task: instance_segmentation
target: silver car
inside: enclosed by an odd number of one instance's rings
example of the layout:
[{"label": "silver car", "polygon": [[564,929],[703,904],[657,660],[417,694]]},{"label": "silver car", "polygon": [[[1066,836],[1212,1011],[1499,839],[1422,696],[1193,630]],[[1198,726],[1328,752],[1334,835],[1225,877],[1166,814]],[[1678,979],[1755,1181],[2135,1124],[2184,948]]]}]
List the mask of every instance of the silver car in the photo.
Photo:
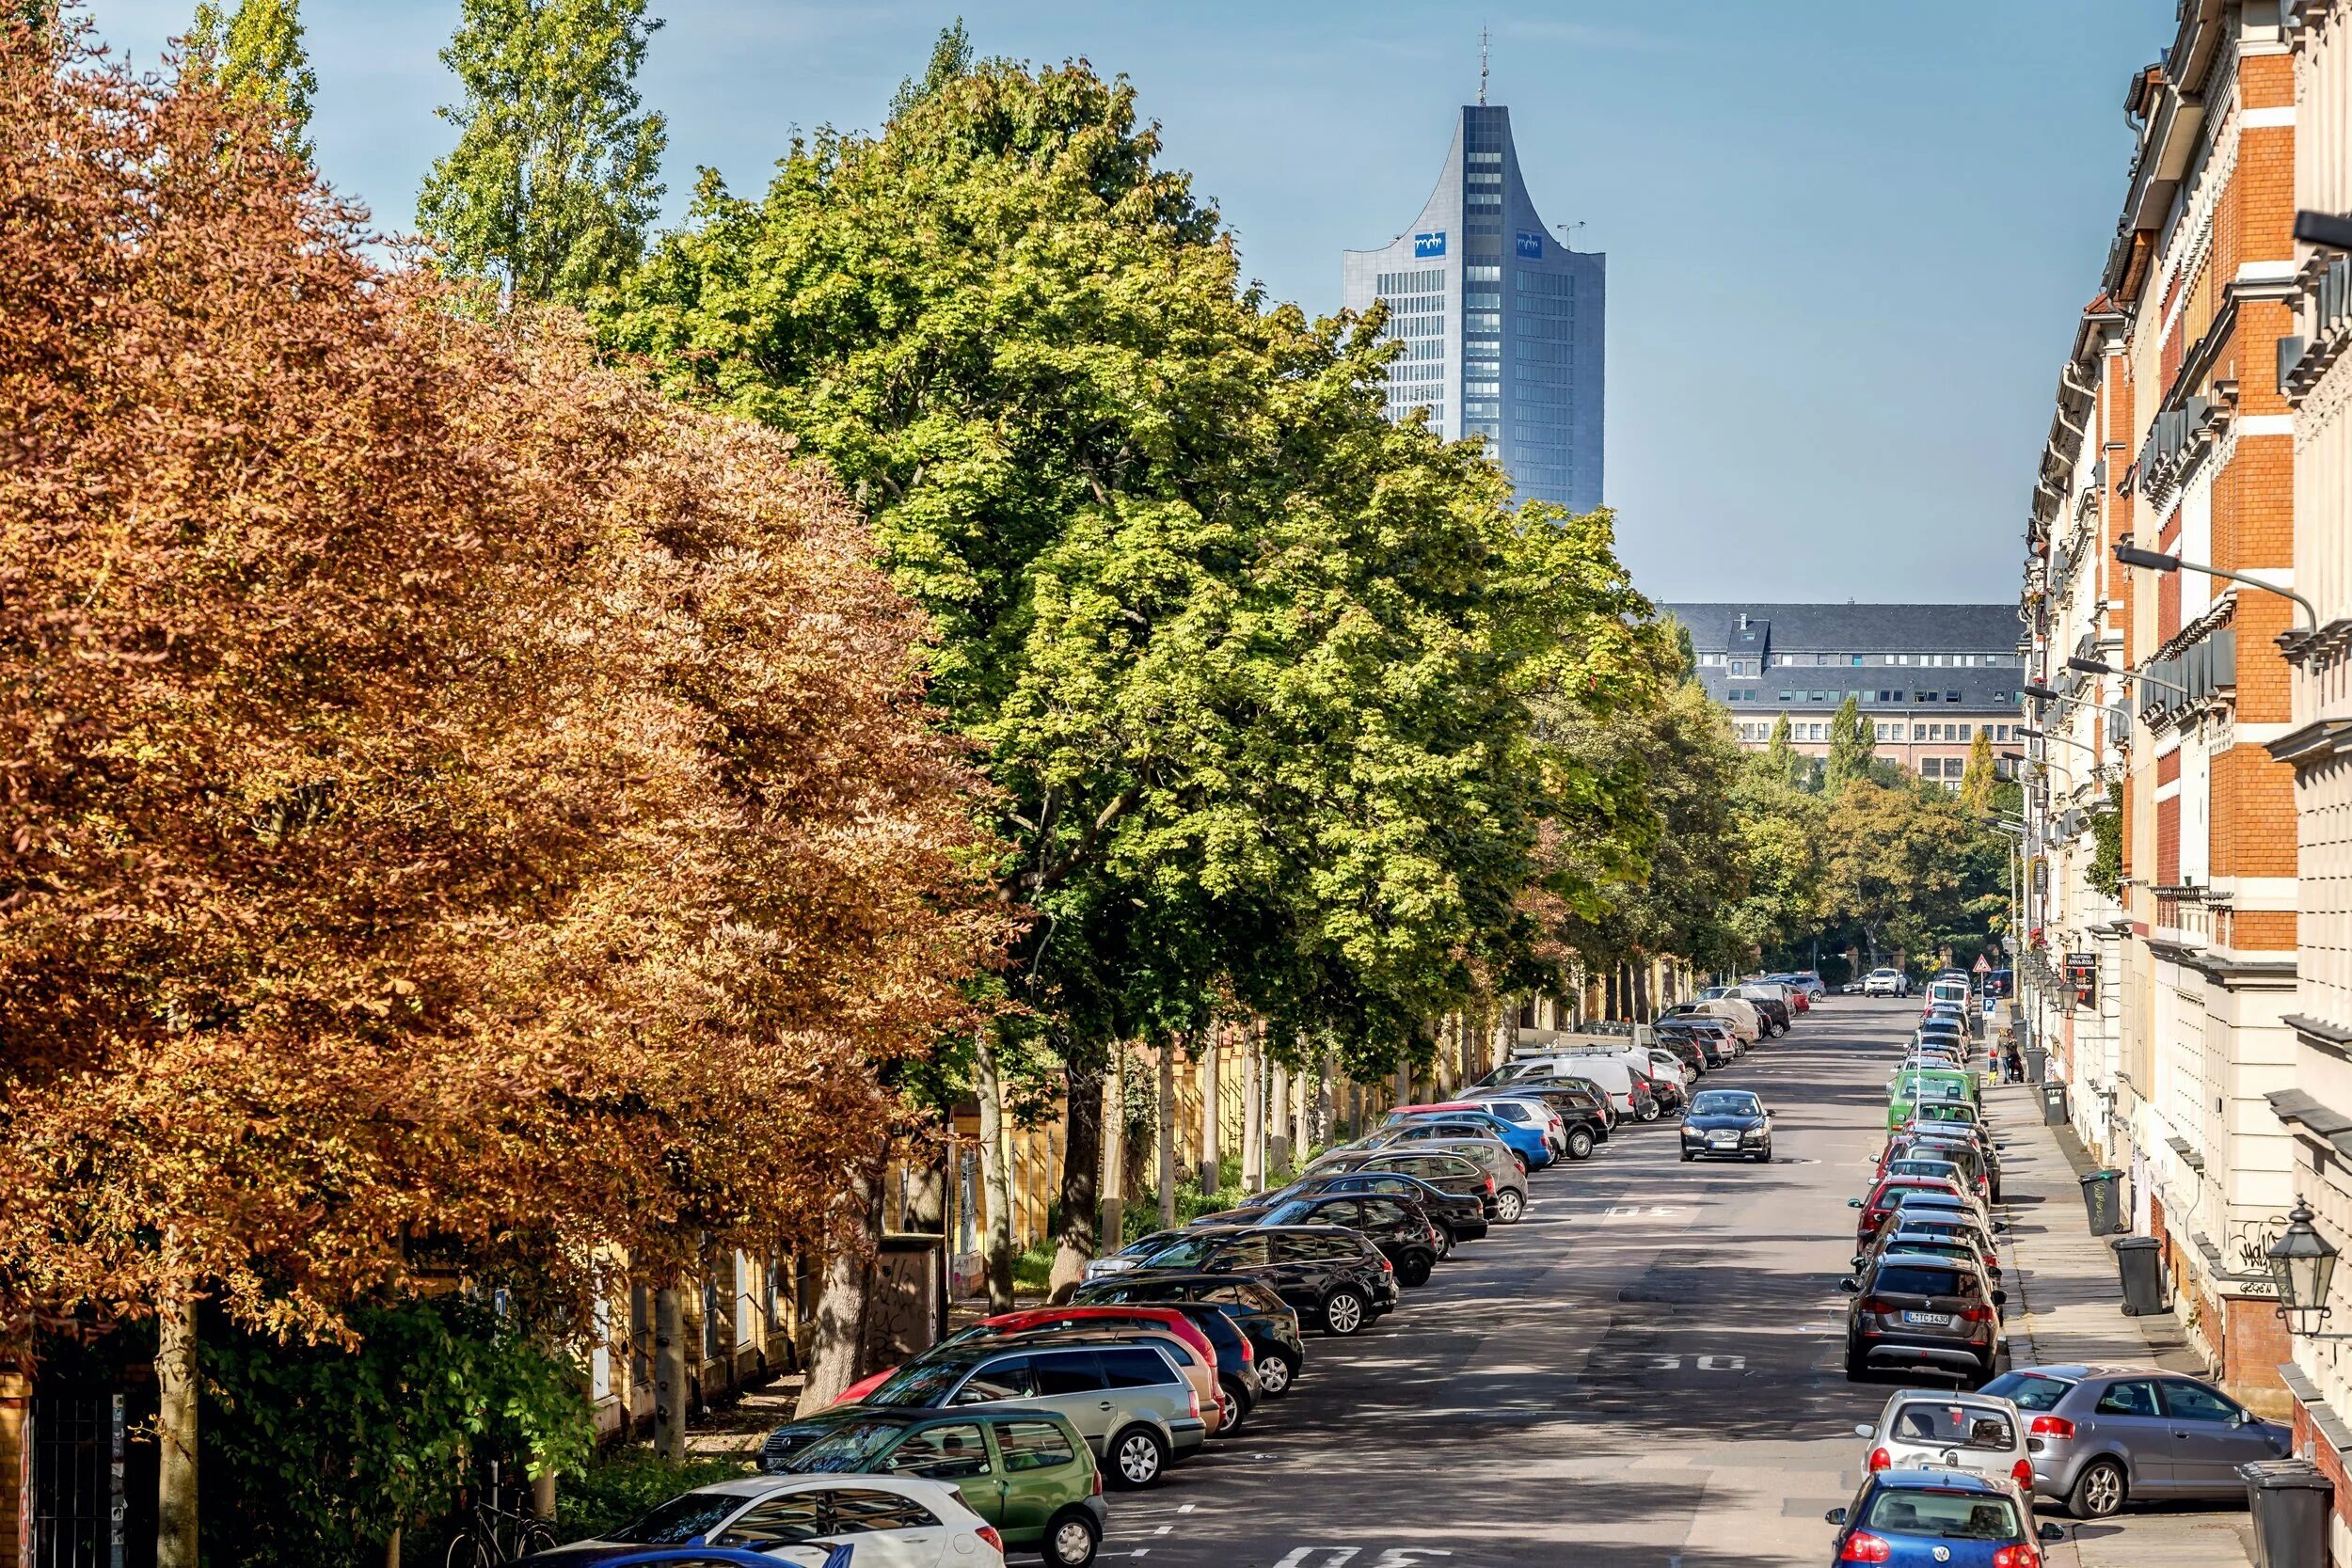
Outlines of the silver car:
[{"label": "silver car", "polygon": [[1392,1136],[1415,1131],[1408,1128],[1391,1128],[1360,1142],[1331,1150],[1313,1162],[1304,1174],[1320,1175],[1375,1161],[1384,1151],[1444,1152],[1470,1159],[1494,1183],[1494,1219],[1504,1224],[1518,1223],[1529,1207],[1529,1189],[1526,1176],[1507,1146],[1493,1138],[1431,1138]]},{"label": "silver car", "polygon": [[1981,1392],[2011,1401],[2025,1417],[2036,1494],[2061,1499],[2077,1519],[2100,1518],[2115,1513],[2127,1499],[2245,1498],[2246,1484],[2235,1472],[2240,1463],[2286,1457],[2292,1450],[2292,1429],[2260,1418],[2202,1381],[2151,1368],[2070,1364],[2012,1370],[1986,1384]]}]

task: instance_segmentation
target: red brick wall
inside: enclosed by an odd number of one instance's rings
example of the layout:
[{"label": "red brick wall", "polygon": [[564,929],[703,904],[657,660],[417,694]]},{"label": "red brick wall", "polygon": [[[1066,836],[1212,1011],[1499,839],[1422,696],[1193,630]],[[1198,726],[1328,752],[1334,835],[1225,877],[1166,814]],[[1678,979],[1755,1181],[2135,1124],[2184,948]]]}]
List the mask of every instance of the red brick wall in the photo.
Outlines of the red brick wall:
[{"label": "red brick wall", "polygon": [[2164,887],[2179,886],[2180,862],[2180,801],[2176,796],[2155,802],[2157,863],[2156,885]]},{"label": "red brick wall", "polygon": [[2293,1425],[2294,1451],[2298,1454],[2308,1454],[2322,1472],[2334,1482],[2333,1508],[2338,1519],[2352,1527],[2352,1479],[2348,1479],[2344,1460],[2298,1400],[2294,1407]]},{"label": "red brick wall", "polygon": [[2292,767],[2275,759],[2260,745],[2244,743],[2213,756],[2211,768],[2210,863],[2213,877],[2295,877],[2297,873],[2297,833]]},{"label": "red brick wall", "polygon": [[2227,1329],[2223,1346],[2222,1379],[2232,1391],[2247,1402],[2276,1411],[2283,1408],[2277,1395],[2285,1387],[2276,1369],[2292,1358],[2292,1346],[2284,1325],[2277,1316],[2276,1303],[2266,1299],[2231,1298],[2225,1304]]}]

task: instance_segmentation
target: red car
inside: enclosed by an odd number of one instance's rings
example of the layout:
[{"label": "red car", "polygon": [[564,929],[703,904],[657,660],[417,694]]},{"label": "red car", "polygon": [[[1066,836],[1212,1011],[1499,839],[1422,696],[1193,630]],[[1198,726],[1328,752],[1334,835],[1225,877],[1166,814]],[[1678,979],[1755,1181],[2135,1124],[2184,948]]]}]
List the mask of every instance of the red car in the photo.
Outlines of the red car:
[{"label": "red car", "polygon": [[[1175,1337],[1196,1351],[1209,1368],[1217,1367],[1216,1349],[1206,1334],[1181,1310],[1139,1306],[1051,1306],[1017,1310],[982,1319],[949,1337],[948,1342],[1058,1328],[1078,1327],[1145,1327]],[[893,1365],[850,1386],[835,1404],[857,1403],[898,1369]]]},{"label": "red car", "polygon": [[1904,1190],[1942,1191],[1964,1200],[1967,1196],[1956,1183],[1942,1178],[1898,1176],[1878,1180],[1867,1199],[1854,1200],[1853,1205],[1862,1211],[1856,1233],[1857,1244],[1865,1244],[1897,1206],[1898,1195]]}]

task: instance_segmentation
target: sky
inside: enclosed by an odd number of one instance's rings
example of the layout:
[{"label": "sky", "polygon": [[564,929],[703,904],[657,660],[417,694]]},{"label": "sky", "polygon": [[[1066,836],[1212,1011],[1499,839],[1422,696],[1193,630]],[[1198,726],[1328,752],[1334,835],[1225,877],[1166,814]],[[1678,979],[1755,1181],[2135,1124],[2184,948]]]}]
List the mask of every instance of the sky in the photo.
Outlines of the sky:
[{"label": "sky", "polygon": [[[1537,0],[1486,10],[1429,0],[652,0],[661,18],[640,88],[669,119],[669,213],[675,218],[704,165],[739,192],[757,192],[797,132],[877,127],[900,79],[921,71],[938,30],[961,17],[979,53],[1049,63],[1076,55],[1133,80],[1168,149],[1237,234],[1247,270],[1278,297],[1336,309],[1342,249],[1384,244],[1415,216],[1438,174],[1456,105],[1476,101],[1482,24],[1491,31],[1489,102],[1510,106],[1522,171],[1540,213],[1609,258],[1606,493],[1636,585],[1665,601],[2009,600],[2017,593],[2026,503],[2062,358],[2113,234],[2132,144],[2122,108],[2128,75],[2169,41],[2173,0],[1708,0],[1639,8],[1618,0]],[[433,112],[456,95],[437,54],[458,19],[458,0],[303,0],[319,87],[313,128],[321,170],[391,230],[409,227],[421,176],[457,134]],[[194,0],[85,0],[103,37],[143,66],[186,25]]]}]

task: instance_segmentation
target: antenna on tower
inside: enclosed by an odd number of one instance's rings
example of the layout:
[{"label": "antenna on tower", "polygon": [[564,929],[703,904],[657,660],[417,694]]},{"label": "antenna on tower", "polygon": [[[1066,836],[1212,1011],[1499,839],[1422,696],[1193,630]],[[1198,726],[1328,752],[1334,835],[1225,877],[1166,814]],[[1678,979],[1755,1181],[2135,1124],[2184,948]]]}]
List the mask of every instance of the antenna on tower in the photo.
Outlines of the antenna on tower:
[{"label": "antenna on tower", "polygon": [[1481,39],[1481,64],[1478,103],[1482,106],[1486,105],[1488,71],[1488,30],[1482,24]]}]

